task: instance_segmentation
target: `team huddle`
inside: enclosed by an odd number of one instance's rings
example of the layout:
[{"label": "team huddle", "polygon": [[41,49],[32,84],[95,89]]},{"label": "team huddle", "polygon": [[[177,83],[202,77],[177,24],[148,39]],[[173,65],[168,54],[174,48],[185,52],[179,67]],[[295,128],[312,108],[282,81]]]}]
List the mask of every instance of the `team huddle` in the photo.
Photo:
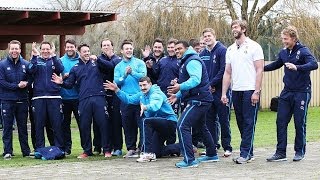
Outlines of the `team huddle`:
[{"label": "team huddle", "polygon": [[[54,46],[48,42],[41,42],[39,52],[34,42],[32,46],[31,60],[26,62],[21,55],[21,43],[13,39],[9,44],[9,55],[0,62],[0,94],[3,129],[4,159],[11,159],[13,154],[12,139],[12,127],[15,120],[17,125],[21,149],[23,157],[32,155],[28,142],[27,120],[29,114],[33,150],[45,147],[45,130],[50,145],[57,147],[67,155],[71,154],[72,147],[71,128],[71,118],[74,113],[80,133],[81,146],[84,151],[77,157],[83,159],[103,153],[104,157],[122,156],[123,134],[127,151],[123,158],[137,158],[136,162],[152,162],[162,157],[175,156],[183,156],[183,160],[174,165],[179,168],[197,167],[201,162],[216,162],[220,160],[216,150],[221,146],[224,152],[222,156],[228,159],[232,154],[230,123],[230,110],[233,105],[241,138],[239,157],[232,158],[235,163],[244,164],[254,160],[253,144],[259,104],[263,72],[275,70],[284,66],[284,88],[280,94],[277,118],[277,142],[276,152],[266,161],[287,161],[286,149],[287,145],[287,127],[293,114],[296,132],[293,162],[304,159],[306,142],[306,116],[311,94],[310,71],[318,68],[317,61],[308,48],[299,42],[297,28],[290,26],[284,28],[280,36],[285,47],[280,51],[276,61],[264,66],[264,54],[260,45],[246,36],[247,26],[246,21],[236,20],[231,23],[231,29],[235,42],[227,48],[216,39],[215,30],[206,27],[202,33],[202,42],[169,39],[166,45],[167,55],[164,55],[164,42],[159,38],[155,39],[152,49],[147,46],[142,52],[143,60],[136,58],[133,54],[134,47],[132,40],[124,40],[121,44],[121,58],[114,53],[112,40],[106,38],[101,41],[101,56],[90,55],[90,47],[86,44],[76,45],[75,40],[67,40],[65,44],[65,55],[57,59]],[[204,147],[205,151],[200,153],[201,157],[195,158],[196,147]],[[91,126],[93,130],[93,141],[91,135]]]}]

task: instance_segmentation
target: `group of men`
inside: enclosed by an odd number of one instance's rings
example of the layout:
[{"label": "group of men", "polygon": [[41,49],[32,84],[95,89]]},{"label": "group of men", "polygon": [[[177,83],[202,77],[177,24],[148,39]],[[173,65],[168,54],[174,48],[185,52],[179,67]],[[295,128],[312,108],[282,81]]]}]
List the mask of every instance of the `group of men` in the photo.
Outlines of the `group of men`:
[{"label": "group of men", "polygon": [[[70,127],[72,111],[78,124],[83,152],[77,158],[85,158],[102,152],[106,158],[122,155],[122,126],[124,131],[127,153],[124,157],[138,157],[137,162],[151,162],[162,156],[183,155],[183,160],[175,164],[178,168],[197,167],[200,162],[218,162],[217,147],[221,130],[221,142],[224,152],[223,156],[228,157],[232,155],[230,124],[230,109],[233,104],[239,130],[241,135],[240,156],[233,159],[236,164],[243,164],[254,160],[253,147],[254,136],[260,97],[263,71],[270,71],[285,66],[284,88],[280,95],[277,120],[277,152],[266,161],[279,161],[286,160],[287,126],[293,113],[295,122],[296,134],[294,162],[304,159],[306,140],[306,114],[311,94],[310,71],[319,68],[316,60],[309,50],[299,42],[297,29],[292,26],[286,27],[281,33],[284,49],[280,51],[277,61],[265,66],[263,52],[260,45],[246,36],[247,26],[246,21],[236,20],[231,23],[231,30],[236,42],[227,48],[217,40],[213,28],[203,29],[202,38],[206,46],[197,52],[188,42],[170,39],[167,44],[167,56],[164,55],[164,42],[160,39],[155,39],[152,48],[148,47],[142,50],[143,61],[133,56],[133,41],[124,40],[121,45],[122,59],[114,54],[112,40],[104,39],[101,43],[101,56],[90,55],[90,47],[86,44],[77,45],[73,40],[66,41],[66,54],[59,60],[54,53],[54,47],[48,42],[40,43],[40,54],[34,43],[32,47],[32,57],[30,62],[26,61],[20,56],[21,44],[17,41],[10,41],[9,46],[9,56],[0,63],[0,87],[1,111],[4,124],[3,138],[5,159],[10,159],[12,155],[12,125],[15,117],[19,133],[19,139],[23,156],[30,156],[30,150],[27,139],[28,90],[33,93],[31,107],[33,118],[32,122],[35,135],[34,149],[44,147],[44,126],[51,143],[70,155],[72,146]],[[203,142],[206,150],[200,158],[195,159],[194,151],[197,141]],[[91,128],[92,121],[94,134],[93,146],[92,147]],[[194,143],[192,137],[197,133],[200,138]],[[176,143],[176,131],[180,142]],[[138,130],[140,130],[139,144],[138,141]]]}]

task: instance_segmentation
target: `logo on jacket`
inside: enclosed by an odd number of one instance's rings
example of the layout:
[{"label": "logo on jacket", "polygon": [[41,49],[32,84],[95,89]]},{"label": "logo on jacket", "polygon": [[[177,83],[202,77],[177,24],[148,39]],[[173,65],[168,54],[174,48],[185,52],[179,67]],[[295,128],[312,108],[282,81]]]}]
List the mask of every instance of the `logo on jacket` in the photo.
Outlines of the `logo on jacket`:
[{"label": "logo on jacket", "polygon": [[297,51],[296,59],[299,59],[300,54],[300,50]]},{"label": "logo on jacket", "polygon": [[213,58],[213,63],[216,63],[216,55],[214,55]]},{"label": "logo on jacket", "polygon": [[11,68],[9,67],[7,67],[7,70],[11,70]]},{"label": "logo on jacket", "polygon": [[52,66],[52,69],[55,69],[55,66]]}]

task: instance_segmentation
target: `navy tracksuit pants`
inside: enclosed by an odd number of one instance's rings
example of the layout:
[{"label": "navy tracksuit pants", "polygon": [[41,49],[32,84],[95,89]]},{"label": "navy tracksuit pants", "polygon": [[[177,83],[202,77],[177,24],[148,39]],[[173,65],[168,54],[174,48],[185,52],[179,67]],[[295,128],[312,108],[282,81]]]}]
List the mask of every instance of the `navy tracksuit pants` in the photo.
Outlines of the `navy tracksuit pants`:
[{"label": "navy tracksuit pants", "polygon": [[259,107],[259,103],[258,103],[253,106],[251,102],[251,97],[254,91],[252,90],[248,90],[250,91],[232,91],[232,100],[236,117],[237,124],[240,132],[241,137],[240,150],[240,156],[244,158],[249,158],[254,155],[253,154],[253,147],[255,128],[256,123],[257,119],[257,115]]},{"label": "navy tracksuit pants", "polygon": [[[140,115],[140,106],[138,105],[136,105],[121,103],[120,110],[121,108],[122,123],[124,131],[125,137],[125,141],[127,149],[128,150],[136,150],[137,137],[138,133],[138,126],[140,130],[142,125]],[[140,133],[139,144],[141,143],[142,139],[142,133]]]},{"label": "navy tracksuit pants", "polygon": [[78,110],[79,100],[77,99],[64,99],[62,100],[63,106],[63,116],[64,118],[62,127],[63,129],[64,144],[65,148],[65,152],[69,153],[70,155],[72,147],[71,126],[70,128],[71,122],[71,118],[72,112],[74,115],[78,126],[79,128],[79,119]]},{"label": "navy tracksuit pants", "polygon": [[193,101],[188,101],[185,108],[180,117],[178,123],[177,127],[179,138],[179,142],[182,153],[184,157],[184,161],[188,164],[195,160],[194,154],[192,146],[192,141],[191,128],[195,128],[200,130],[203,134],[203,142],[206,147],[206,152],[207,156],[213,156],[217,155],[214,142],[211,134],[207,127],[205,122],[207,113],[210,107],[211,107],[211,103],[207,102]]},{"label": "navy tracksuit pants", "polygon": [[310,101],[311,96],[311,92],[292,92],[284,90],[280,94],[278,106],[277,121],[276,120],[277,128],[277,142],[278,140],[277,149],[277,153],[284,155],[286,155],[287,139],[287,128],[293,114],[294,118],[295,129],[296,131],[294,149],[296,154],[303,155],[305,154],[306,142],[306,125],[308,105]]},{"label": "navy tracksuit pants", "polygon": [[32,107],[34,118],[35,127],[36,141],[36,149],[39,148],[45,147],[44,128],[46,124],[46,121],[49,120],[49,122],[53,130],[54,141],[54,145],[58,147],[62,150],[65,150],[64,147],[63,133],[62,129],[63,117],[62,104],[62,100],[57,98],[42,98],[38,99],[34,99],[32,103]]},{"label": "navy tracksuit pants", "polygon": [[91,131],[91,127],[92,121],[96,121],[95,122],[99,128],[100,132],[101,142],[103,150],[103,153],[107,152],[111,152],[109,136],[108,137],[109,116],[107,110],[107,104],[104,96],[91,96],[89,97],[79,101],[79,123],[81,143],[84,152],[88,155],[92,155],[92,148]]},{"label": "navy tracksuit pants", "polygon": [[174,121],[168,120],[166,118],[156,117],[150,117],[146,118],[142,118],[142,130],[143,136],[142,147],[142,151],[148,153],[155,153],[157,157],[160,157],[172,154],[180,154],[180,150],[179,146],[173,146],[173,144],[170,144],[166,146],[165,147],[164,142],[168,140],[168,138],[172,137],[172,136],[176,135],[176,124],[178,124]]},{"label": "navy tracksuit pants", "polygon": [[[218,145],[220,132],[221,132],[221,143],[224,150],[225,151],[227,150],[232,151],[231,140],[230,118],[230,102],[228,105],[224,105],[221,101],[221,92],[216,92],[212,94],[214,99],[212,106],[209,110],[207,117],[206,123],[209,130],[212,135],[216,145],[217,143]],[[231,91],[228,91],[227,96],[228,99],[231,99]]]},{"label": "navy tracksuit pants", "polygon": [[[110,139],[110,145],[113,150],[122,150],[123,142],[122,127],[122,123],[120,109],[120,99],[115,95],[108,95],[107,94],[106,99],[108,105],[109,121],[108,131],[108,135]],[[93,125],[94,137],[93,142],[94,150],[98,152],[101,151],[101,142],[100,131],[97,125],[94,120]]]},{"label": "navy tracksuit pants", "polygon": [[12,135],[13,128],[12,130],[14,118],[16,120],[18,131],[18,136],[22,154],[24,156],[28,156],[30,153],[30,148],[28,144],[27,118],[28,116],[28,104],[27,100],[19,102],[13,101],[1,101],[1,114],[3,121],[3,138],[2,136],[4,147],[4,155],[7,154],[13,154]]}]

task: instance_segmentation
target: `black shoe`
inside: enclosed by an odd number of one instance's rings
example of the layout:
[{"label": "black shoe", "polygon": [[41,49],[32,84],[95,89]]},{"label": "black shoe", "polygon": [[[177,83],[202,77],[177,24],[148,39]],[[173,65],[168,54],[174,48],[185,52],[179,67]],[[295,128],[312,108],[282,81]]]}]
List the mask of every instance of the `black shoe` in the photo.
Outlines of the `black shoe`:
[{"label": "black shoe", "polygon": [[293,161],[300,161],[304,159],[304,155],[299,154],[295,154],[295,157],[294,155]]},{"label": "black shoe", "polygon": [[274,162],[287,161],[287,160],[286,156],[278,153],[275,153],[274,155],[266,159],[268,162]]}]

